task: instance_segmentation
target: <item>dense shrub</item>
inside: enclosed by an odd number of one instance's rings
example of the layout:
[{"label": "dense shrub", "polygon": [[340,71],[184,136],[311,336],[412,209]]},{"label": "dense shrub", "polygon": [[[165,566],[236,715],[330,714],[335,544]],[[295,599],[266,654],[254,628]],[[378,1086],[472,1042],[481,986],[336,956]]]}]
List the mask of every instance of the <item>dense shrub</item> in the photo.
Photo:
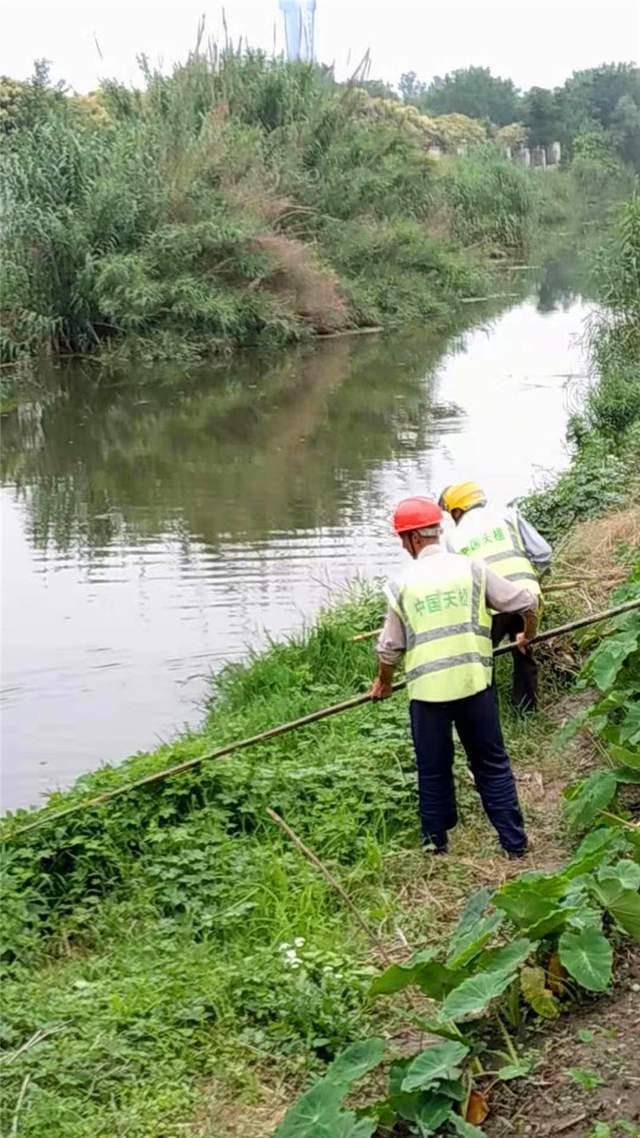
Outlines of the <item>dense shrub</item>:
[{"label": "dense shrub", "polygon": [[[41,351],[88,352],[122,339],[148,359],[178,352],[181,359],[262,338],[275,343],[297,338],[307,330],[329,331],[365,321],[392,322],[434,314],[457,293],[479,285],[478,273],[452,253],[451,242],[512,249],[523,247],[533,206],[526,173],[505,163],[492,147],[437,166],[426,156],[430,137],[417,129],[410,116],[380,114],[379,103],[362,89],[338,85],[326,68],[267,59],[262,53],[201,50],[168,75],[143,68],[144,88],[132,91],[112,81],[82,100],[48,87],[45,71],[22,91],[2,88],[8,124],[0,153],[3,217],[0,355],[8,361]],[[449,228],[436,241],[426,236],[431,220],[447,215]]]}]

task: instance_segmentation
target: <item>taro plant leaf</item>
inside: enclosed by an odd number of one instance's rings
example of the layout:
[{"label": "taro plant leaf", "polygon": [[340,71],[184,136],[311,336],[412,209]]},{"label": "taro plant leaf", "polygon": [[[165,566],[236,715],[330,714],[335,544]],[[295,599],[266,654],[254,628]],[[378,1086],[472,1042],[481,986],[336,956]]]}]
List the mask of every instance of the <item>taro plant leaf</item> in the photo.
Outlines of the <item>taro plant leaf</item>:
[{"label": "taro plant leaf", "polygon": [[598,771],[569,789],[566,793],[565,815],[568,826],[572,831],[577,832],[587,828],[595,819],[599,813],[609,805],[616,791],[617,783],[614,771]]},{"label": "taro plant leaf", "polygon": [[[392,1126],[396,1116],[408,1122],[419,1122],[423,1130],[427,1128],[435,1130],[447,1117],[452,1107],[451,1098],[441,1094],[439,1085],[435,1090],[417,1091],[408,1093],[402,1092],[390,1095],[381,1106],[388,1105],[391,1109],[391,1117],[387,1122]],[[384,1119],[384,1113],[378,1106],[377,1116],[381,1123]]]},{"label": "taro plant leaf", "polygon": [[465,935],[459,936],[452,947],[446,963],[452,969],[460,968],[477,956],[487,942],[492,938],[503,922],[504,916],[503,912],[496,911],[479,919],[468,931]]},{"label": "taro plant leaf", "polygon": [[533,1064],[529,1061],[520,1061],[517,1063],[508,1064],[500,1068],[497,1073],[497,1077],[502,1081],[509,1081],[518,1078],[526,1077],[530,1072]]},{"label": "taro plant leaf", "polygon": [[417,985],[425,995],[434,1000],[441,1000],[453,989],[457,987],[467,975],[466,970],[453,970],[444,965],[437,962],[432,963],[421,967],[416,980]]},{"label": "taro plant leaf", "polygon": [[545,875],[541,874],[522,877],[509,882],[498,891],[494,898],[495,904],[506,912],[511,921],[531,939],[538,939],[564,924],[567,918],[567,911],[557,904],[557,900],[567,888],[567,883],[561,875]]},{"label": "taro plant leaf", "polygon": [[364,1075],[381,1061],[384,1050],[384,1040],[373,1038],[353,1044],[334,1060],[323,1077],[290,1107],[283,1121],[274,1132],[274,1138],[371,1138],[377,1124],[375,1120],[358,1118],[353,1112],[340,1109],[350,1083]]},{"label": "taro plant leaf", "polygon": [[464,971],[450,969],[445,965],[433,959],[436,950],[424,949],[416,953],[405,963],[391,965],[373,981],[369,990],[371,996],[388,995],[401,990],[412,984],[418,986],[430,999],[440,1000],[453,988],[457,986],[466,975]]},{"label": "taro plant leaf", "polygon": [[630,654],[635,651],[638,644],[639,632],[635,629],[627,629],[615,635],[609,635],[595,650],[590,657],[589,670],[600,691],[605,691],[612,686],[622,665]]},{"label": "taro plant leaf", "polygon": [[621,843],[620,835],[610,827],[601,827],[590,832],[582,841],[575,852],[573,857],[563,871],[565,879],[570,880],[587,872],[602,863],[605,857],[614,849],[619,847]]},{"label": "taro plant leaf", "polygon": [[629,859],[623,858],[618,861],[615,865],[609,866],[603,866],[598,873],[598,882],[609,881],[618,882],[623,890],[636,890],[640,889],[640,865]]},{"label": "taro plant leaf", "polygon": [[493,999],[502,994],[513,980],[515,969],[505,969],[501,971],[482,972],[468,978],[448,995],[443,1004],[440,1011],[440,1018],[445,1021],[453,1021],[482,1013],[486,1009]]},{"label": "taro plant leaf", "polygon": [[627,706],[626,713],[620,728],[620,738],[622,742],[629,742],[633,744],[640,744],[640,701]]},{"label": "taro plant leaf", "polygon": [[614,744],[608,744],[608,751],[612,758],[623,767],[631,769],[640,770],[640,749],[635,748],[633,750]]},{"label": "taro plant leaf", "polygon": [[402,1090],[406,1092],[418,1089],[426,1089],[432,1086],[440,1080],[449,1078],[450,1074],[468,1053],[469,1049],[465,1044],[448,1041],[441,1044],[436,1044],[427,1048],[416,1056],[409,1065],[402,1083]]},{"label": "taro plant leaf", "polygon": [[595,928],[589,927],[577,932],[566,931],[559,939],[559,954],[561,962],[568,972],[583,988],[593,991],[604,991],[609,986],[611,978],[613,955],[612,947],[602,932]]},{"label": "taro plant leaf", "polygon": [[433,1134],[447,1120],[451,1112],[451,1099],[437,1094],[421,1095],[423,1101],[417,1106],[414,1118],[420,1128],[420,1133]]},{"label": "taro plant leaf", "polygon": [[640,940],[640,896],[636,890],[625,888],[619,878],[610,878],[602,880],[592,880],[592,889],[598,900],[614,918],[621,928],[635,939]]},{"label": "taro plant leaf", "polygon": [[360,1078],[380,1063],[383,1057],[385,1045],[383,1039],[374,1037],[366,1040],[355,1042],[336,1057],[327,1069],[324,1079],[333,1084],[337,1085],[348,1084],[355,1080]]},{"label": "taro plant leaf", "polygon": [[371,1138],[377,1125],[374,1119],[358,1119],[352,1111],[341,1111],[341,1104],[346,1091],[346,1087],[331,1083],[322,1078],[290,1107],[283,1121],[274,1131],[274,1138]]},{"label": "taro plant leaf", "polygon": [[615,773],[617,784],[640,785],[640,770],[626,767],[615,767]]},{"label": "taro plant leaf", "polygon": [[545,970],[540,967],[524,967],[520,975],[520,986],[524,998],[537,1014],[546,1019],[555,1019],[559,1013],[559,1006],[550,988],[546,987]]},{"label": "taro plant leaf", "polygon": [[529,938],[533,940],[538,940],[563,927],[580,911],[572,906],[563,906],[561,907],[553,907],[536,922],[524,930]]},{"label": "taro plant leaf", "polygon": [[416,982],[416,978],[419,968],[425,963],[431,962],[436,954],[434,949],[427,948],[414,953],[410,959],[405,962],[391,965],[382,972],[371,984],[370,992],[372,996],[393,994]]},{"label": "taro plant leaf", "polygon": [[474,962],[474,968],[476,972],[483,971],[489,971],[493,972],[506,970],[513,971],[523,963],[535,948],[534,942],[526,938],[518,938],[500,947],[487,950]]},{"label": "taro plant leaf", "polygon": [[449,940],[450,951],[447,962],[450,963],[457,955],[462,947],[468,943],[470,934],[486,917],[486,911],[491,898],[492,892],[487,886],[470,895]]},{"label": "taro plant leaf", "polygon": [[452,1125],[456,1133],[461,1138],[486,1138],[486,1133],[480,1128],[469,1122],[453,1112],[449,1116],[449,1121]]}]

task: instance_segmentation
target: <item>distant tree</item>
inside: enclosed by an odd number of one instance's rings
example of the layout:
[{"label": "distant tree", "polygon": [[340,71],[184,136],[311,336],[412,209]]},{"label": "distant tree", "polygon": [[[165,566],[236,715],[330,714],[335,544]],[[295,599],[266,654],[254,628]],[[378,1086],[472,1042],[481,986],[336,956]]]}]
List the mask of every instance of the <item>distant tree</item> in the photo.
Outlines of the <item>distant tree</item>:
[{"label": "distant tree", "polygon": [[529,136],[532,146],[546,146],[555,141],[560,139],[564,134],[561,124],[556,94],[552,91],[538,87],[533,87],[524,95],[522,110],[522,120],[529,132]]},{"label": "distant tree", "polygon": [[418,103],[425,91],[426,87],[425,83],[419,80],[415,72],[411,71],[401,75],[399,83],[399,90],[404,101],[408,103]]},{"label": "distant tree", "polygon": [[620,98],[611,118],[611,125],[609,133],[614,142],[617,149],[624,161],[631,163],[640,171],[640,106],[631,95],[627,94]]},{"label": "distant tree", "polygon": [[357,86],[367,91],[367,93],[373,97],[377,97],[398,100],[399,97],[396,91],[392,86],[381,79],[368,79],[357,82]]},{"label": "distant tree", "polygon": [[500,128],[496,133],[495,138],[496,142],[503,146],[507,146],[516,150],[528,144],[529,137],[529,133],[526,126],[520,122],[515,122]]},{"label": "distant tree", "polygon": [[492,76],[490,68],[470,67],[455,71],[442,77],[436,77],[419,97],[420,108],[435,115],[457,113],[478,119],[485,119],[499,127],[516,121],[520,116],[520,94],[511,80]]},{"label": "distant tree", "polygon": [[5,76],[0,77],[0,133],[8,133],[19,127],[30,128],[41,118],[46,116],[55,105],[62,105],[66,89],[64,83],[60,82],[53,84],[50,78],[50,66],[47,60],[35,60],[33,74],[28,81],[18,81]]},{"label": "distant tree", "polygon": [[565,83],[559,94],[565,120],[569,128],[576,127],[576,132],[584,122],[589,120],[599,123],[603,129],[608,129],[612,124],[613,118],[620,99],[626,95],[630,96],[634,102],[640,105],[640,68],[630,63],[611,63],[574,73]]}]

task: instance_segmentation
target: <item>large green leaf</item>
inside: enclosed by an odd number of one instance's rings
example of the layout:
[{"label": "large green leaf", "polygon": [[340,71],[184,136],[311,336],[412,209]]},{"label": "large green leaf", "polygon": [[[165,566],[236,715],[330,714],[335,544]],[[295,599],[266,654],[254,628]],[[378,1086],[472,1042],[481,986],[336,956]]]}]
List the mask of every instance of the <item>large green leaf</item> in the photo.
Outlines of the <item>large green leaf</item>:
[{"label": "large green leaf", "polygon": [[587,872],[602,863],[612,850],[618,848],[624,844],[617,832],[610,827],[601,827],[590,832],[579,845],[572,858],[563,871],[563,876],[569,881]]},{"label": "large green leaf", "polygon": [[430,1088],[440,1080],[457,1076],[451,1074],[468,1053],[470,1049],[464,1044],[451,1041],[431,1046],[422,1051],[410,1062],[402,1082],[402,1091],[407,1092],[419,1089],[424,1090]]},{"label": "large green leaf", "polygon": [[577,932],[566,931],[559,939],[559,954],[561,962],[568,972],[582,987],[592,991],[604,991],[609,986],[611,978],[613,954],[611,946],[605,936],[597,928],[589,927]]},{"label": "large green leaf", "polygon": [[275,1130],[273,1138],[371,1138],[377,1126],[377,1121],[370,1119],[358,1119],[354,1112],[341,1110],[341,1105],[345,1092],[345,1088],[322,1079],[296,1101],[289,1109],[284,1119]]},{"label": "large green leaf", "polygon": [[[640,940],[640,895],[634,890],[620,889],[617,883],[607,881],[599,883],[598,889],[604,905],[620,927],[636,940]],[[610,885],[615,888],[615,896],[609,889]]]},{"label": "large green leaf", "polygon": [[635,702],[627,707],[625,716],[621,725],[620,736],[621,741],[635,745],[640,744],[640,702]]},{"label": "large green leaf", "polygon": [[640,769],[625,767],[615,767],[615,773],[617,784],[640,785]]},{"label": "large green leaf", "polygon": [[636,650],[640,633],[635,629],[627,629],[614,635],[609,635],[595,650],[591,655],[589,663],[590,671],[597,685],[601,691],[605,691],[613,685],[620,669],[629,655]]},{"label": "large green leaf", "polygon": [[467,979],[447,996],[441,1008],[440,1018],[445,1021],[455,1021],[480,1014],[486,1009],[492,1000],[503,993],[514,978],[515,970],[511,969],[502,971],[488,972],[482,972]]},{"label": "large green leaf", "polygon": [[481,918],[469,928],[465,935],[459,936],[452,947],[447,960],[447,965],[453,969],[460,968],[477,956],[487,942],[492,939],[504,920],[504,913],[496,911]]},{"label": "large green leaf", "polygon": [[423,964],[433,961],[437,950],[428,947],[415,953],[407,961],[400,963],[395,963],[386,968],[372,983],[370,989],[370,994],[374,996],[392,994],[405,988],[410,985],[415,983],[419,970]]},{"label": "large green leaf", "polygon": [[628,858],[623,858],[611,866],[603,866],[598,873],[598,882],[610,881],[618,883],[622,890],[628,890],[637,891],[640,887],[640,866],[636,863]]},{"label": "large green leaf", "polygon": [[[385,1104],[390,1107],[391,1117],[386,1119],[387,1125],[392,1125],[396,1115],[405,1121],[414,1122],[419,1120],[423,1127],[427,1127],[427,1119],[434,1120],[429,1122],[429,1126],[438,1125],[447,1118],[449,1112],[452,1108],[451,1098],[441,1093],[439,1084],[435,1090],[404,1092],[390,1094]],[[380,1121],[384,1121],[384,1115],[378,1107],[377,1115]]]},{"label": "large green leaf", "polygon": [[640,770],[640,748],[631,749],[614,744],[609,744],[608,747],[609,754],[622,766],[631,769]]},{"label": "large green leaf", "polygon": [[406,962],[389,966],[383,973],[372,982],[369,993],[373,996],[388,995],[400,991],[410,985],[416,985],[431,999],[440,1000],[463,980],[468,973],[462,970],[449,968],[444,964],[434,959],[435,950],[429,948],[418,951]]},{"label": "large green leaf", "polygon": [[567,912],[558,904],[558,900],[567,889],[568,883],[561,874],[549,875],[531,875],[517,878],[503,886],[494,897],[494,904],[505,911],[512,922],[525,933],[529,939],[538,939],[564,924],[567,918]]},{"label": "large green leaf", "polygon": [[617,782],[614,771],[598,771],[591,775],[580,783],[569,789],[565,806],[565,816],[571,831],[578,832],[585,829],[593,822],[600,812],[608,806],[616,792]]},{"label": "large green leaf", "polygon": [[384,1040],[376,1038],[354,1043],[338,1056],[328,1068],[324,1077],[317,1082],[290,1107],[284,1119],[274,1133],[274,1138],[370,1138],[377,1126],[376,1120],[358,1118],[353,1112],[342,1110],[342,1103],[351,1082],[363,1076],[381,1061],[384,1050]]},{"label": "large green leaf", "polygon": [[544,969],[540,967],[524,967],[520,975],[520,984],[522,993],[526,1001],[534,1010],[537,1014],[544,1018],[555,1019],[559,1013],[559,1006],[553,995],[552,991],[546,986],[546,978]]},{"label": "large green leaf", "polygon": [[451,1099],[436,1093],[421,1096],[423,1100],[417,1107],[414,1120],[418,1125],[420,1135],[427,1135],[434,1134],[442,1124],[448,1119],[452,1106]]},{"label": "large green leaf", "polygon": [[452,1112],[449,1116],[449,1120],[458,1135],[462,1138],[487,1138],[484,1130],[466,1121],[459,1115]]},{"label": "large green leaf", "polygon": [[338,1055],[327,1069],[324,1079],[336,1085],[348,1084],[355,1080],[360,1078],[380,1063],[383,1057],[385,1044],[383,1039],[373,1037],[366,1040],[355,1042]]},{"label": "large green leaf", "polygon": [[475,972],[484,971],[509,971],[517,969],[527,958],[535,948],[535,943],[527,938],[518,938],[500,947],[487,950],[475,961],[474,968]]}]

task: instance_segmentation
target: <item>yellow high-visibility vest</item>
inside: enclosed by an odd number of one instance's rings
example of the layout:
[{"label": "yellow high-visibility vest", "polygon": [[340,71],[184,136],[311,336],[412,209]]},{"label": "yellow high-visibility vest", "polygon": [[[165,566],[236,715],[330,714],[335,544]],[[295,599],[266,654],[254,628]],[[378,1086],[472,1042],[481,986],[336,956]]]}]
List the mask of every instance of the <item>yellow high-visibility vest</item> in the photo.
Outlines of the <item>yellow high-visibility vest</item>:
[{"label": "yellow high-visibility vest", "polygon": [[542,595],[538,576],[527,556],[515,516],[485,507],[478,507],[465,513],[454,530],[447,534],[448,543],[457,552],[483,561],[498,575],[514,583],[523,582],[526,588],[536,596]]},{"label": "yellow high-visibility vest", "polygon": [[387,591],[389,603],[404,624],[406,639],[405,670],[410,699],[434,702],[463,699],[486,689],[491,683],[492,671],[491,618],[487,608],[485,591],[486,571],[483,563],[453,554],[440,552],[414,562],[399,585],[389,585]]}]

